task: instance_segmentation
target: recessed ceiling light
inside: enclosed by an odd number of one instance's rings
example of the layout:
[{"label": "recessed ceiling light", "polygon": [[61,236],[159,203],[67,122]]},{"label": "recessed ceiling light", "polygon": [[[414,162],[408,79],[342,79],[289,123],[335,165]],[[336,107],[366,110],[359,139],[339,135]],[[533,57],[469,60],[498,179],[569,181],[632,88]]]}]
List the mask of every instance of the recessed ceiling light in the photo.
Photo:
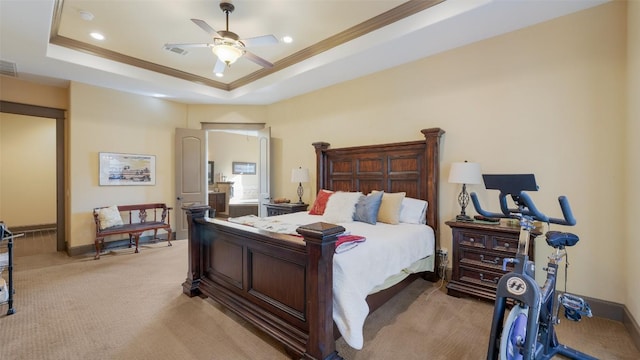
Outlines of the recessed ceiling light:
[{"label": "recessed ceiling light", "polygon": [[284,36],[282,39],[283,42],[286,43],[292,43],[293,40],[291,36]]},{"label": "recessed ceiling light", "polygon": [[94,15],[90,12],[85,10],[80,10],[79,13],[80,17],[84,20],[87,21],[91,21],[94,19]]},{"label": "recessed ceiling light", "polygon": [[220,78],[224,76],[224,74],[222,73],[215,73],[215,76]]},{"label": "recessed ceiling light", "polygon": [[93,38],[97,40],[103,40],[106,38],[101,33],[95,32],[91,32],[90,35]]}]

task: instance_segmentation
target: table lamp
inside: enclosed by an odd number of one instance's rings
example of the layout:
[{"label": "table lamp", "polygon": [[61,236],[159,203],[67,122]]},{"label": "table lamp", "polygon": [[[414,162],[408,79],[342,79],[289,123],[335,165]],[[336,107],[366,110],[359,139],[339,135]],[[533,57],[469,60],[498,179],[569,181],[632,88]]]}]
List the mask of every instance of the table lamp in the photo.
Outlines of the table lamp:
[{"label": "table lamp", "polygon": [[300,167],[296,169],[296,168],[292,169],[291,178],[291,182],[296,182],[299,184],[297,190],[297,194],[299,198],[298,204],[303,204],[302,197],[304,189],[301,183],[309,181],[309,169]]},{"label": "table lamp", "polygon": [[462,184],[462,190],[458,197],[458,202],[461,207],[461,213],[456,216],[456,221],[473,221],[470,217],[466,215],[465,210],[469,203],[470,197],[466,190],[466,184],[480,184],[482,181],[480,163],[471,163],[466,161],[464,162],[460,162],[452,163],[448,181],[450,183]]}]

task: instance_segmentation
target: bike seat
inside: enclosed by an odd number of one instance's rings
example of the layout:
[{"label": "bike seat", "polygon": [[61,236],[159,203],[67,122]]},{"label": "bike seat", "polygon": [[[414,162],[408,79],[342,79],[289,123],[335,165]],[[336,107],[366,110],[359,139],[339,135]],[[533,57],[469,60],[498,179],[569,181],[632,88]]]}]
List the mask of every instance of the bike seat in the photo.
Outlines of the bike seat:
[{"label": "bike seat", "polygon": [[568,246],[573,246],[579,241],[579,237],[576,235],[571,233],[556,231],[549,231],[545,234],[547,243],[551,246],[555,248],[562,248]]}]

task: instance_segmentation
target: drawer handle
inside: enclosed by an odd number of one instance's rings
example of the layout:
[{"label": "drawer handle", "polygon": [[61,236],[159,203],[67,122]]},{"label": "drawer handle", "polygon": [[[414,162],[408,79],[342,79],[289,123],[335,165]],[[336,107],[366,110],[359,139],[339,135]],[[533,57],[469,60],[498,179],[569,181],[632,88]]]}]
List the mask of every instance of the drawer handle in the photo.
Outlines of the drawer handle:
[{"label": "drawer handle", "polygon": [[469,238],[469,241],[472,243],[476,242],[475,241],[475,239],[473,238]]},{"label": "drawer handle", "polygon": [[484,255],[481,254],[480,257],[481,262],[490,264],[497,265],[501,263],[500,258],[498,257],[496,257],[492,260],[486,260],[484,256]]},{"label": "drawer handle", "polygon": [[510,246],[510,244],[509,243],[505,243],[504,246],[505,248],[509,248]]},{"label": "drawer handle", "polygon": [[486,279],[484,278],[484,274],[481,273],[480,276],[479,275],[481,281],[485,282],[494,283],[492,284],[497,284],[499,280],[499,277],[495,277],[492,279]]}]

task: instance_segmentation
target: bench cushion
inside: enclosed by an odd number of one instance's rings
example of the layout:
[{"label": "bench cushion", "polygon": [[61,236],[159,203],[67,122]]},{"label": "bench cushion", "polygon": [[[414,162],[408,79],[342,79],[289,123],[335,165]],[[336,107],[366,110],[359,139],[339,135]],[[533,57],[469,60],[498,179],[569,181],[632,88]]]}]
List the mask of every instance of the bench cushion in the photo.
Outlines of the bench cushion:
[{"label": "bench cushion", "polygon": [[139,232],[161,228],[169,228],[168,224],[161,222],[143,222],[145,223],[140,223],[126,224],[115,226],[101,230],[99,234],[106,235],[110,235],[128,233]]},{"label": "bench cushion", "polygon": [[119,211],[117,206],[113,205],[105,208],[101,208],[98,213],[98,218],[101,231],[102,230],[115,226],[124,225]]}]

